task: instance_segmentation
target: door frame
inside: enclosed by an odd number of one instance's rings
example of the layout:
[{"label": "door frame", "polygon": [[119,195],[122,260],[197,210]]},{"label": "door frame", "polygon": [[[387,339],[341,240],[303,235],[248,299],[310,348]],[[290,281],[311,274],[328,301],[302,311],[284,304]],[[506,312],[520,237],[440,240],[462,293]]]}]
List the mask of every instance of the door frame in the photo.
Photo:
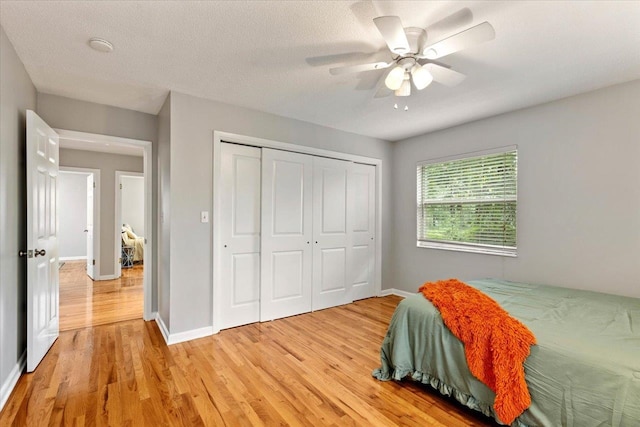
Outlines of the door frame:
[{"label": "door frame", "polygon": [[382,210],[382,160],[379,159],[289,143],[282,142],[220,131],[213,131],[213,175],[212,250],[213,259],[212,268],[212,322],[214,334],[220,332],[220,288],[222,284],[221,271],[221,262],[222,243],[219,231],[221,220],[220,198],[221,194],[221,143],[226,142],[252,146],[260,148],[268,148],[342,160],[372,165],[376,167],[376,201],[375,205],[376,215],[375,231],[376,235],[375,248],[375,271],[374,276],[375,284],[374,295],[380,296],[382,281],[381,265],[382,253],[382,220],[381,216]]},{"label": "door frame", "polygon": [[94,245],[93,251],[95,260],[94,273],[94,280],[97,280],[100,276],[100,215],[101,201],[100,196],[101,192],[100,175],[100,169],[85,168],[79,167],[72,167],[60,166],[58,170],[62,173],[81,174],[93,174],[95,184],[94,197],[93,222],[94,226],[93,247]]},{"label": "door frame", "polygon": [[[121,236],[122,218],[122,193],[119,187],[122,177],[144,177],[144,173],[115,170],[115,195],[114,204],[115,212],[114,216],[115,220],[115,235],[114,256],[115,254],[114,263],[114,271],[117,278],[121,277],[122,271],[122,265],[119,261],[122,251],[122,240]],[[144,220],[145,234],[147,234],[147,224]],[[143,189],[146,195],[146,182]],[[146,260],[143,254],[143,259]],[[145,211],[145,218],[146,216],[146,209]]]},{"label": "door frame", "polygon": [[[145,214],[145,230],[151,230],[146,237],[145,248],[153,248],[154,237],[153,230],[153,219],[152,215],[153,199],[152,185],[153,181],[153,150],[151,141],[126,138],[106,135],[60,129],[54,129],[59,135],[60,139],[68,139],[100,144],[113,143],[129,145],[143,148],[143,163],[145,194],[145,200],[144,204]],[[155,314],[152,310],[152,280],[151,273],[153,270],[153,258],[152,251],[145,250],[144,255],[143,290],[144,298],[143,319],[147,321],[155,319]]]}]

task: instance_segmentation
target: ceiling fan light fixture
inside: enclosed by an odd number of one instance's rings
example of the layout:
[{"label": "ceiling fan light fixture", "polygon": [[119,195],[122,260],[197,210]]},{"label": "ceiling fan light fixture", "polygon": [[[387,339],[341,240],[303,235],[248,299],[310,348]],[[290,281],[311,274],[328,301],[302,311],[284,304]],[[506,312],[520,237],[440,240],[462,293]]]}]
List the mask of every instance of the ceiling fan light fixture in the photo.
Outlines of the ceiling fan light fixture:
[{"label": "ceiling fan light fixture", "polygon": [[431,84],[433,80],[433,77],[429,71],[424,67],[416,63],[411,70],[414,85],[415,85],[418,90],[422,90]]},{"label": "ceiling fan light fixture", "polygon": [[403,83],[405,71],[403,67],[397,66],[388,74],[385,80],[385,85],[391,90],[399,90]]},{"label": "ceiling fan light fixture", "polygon": [[403,97],[410,96],[411,92],[411,85],[409,80],[403,80],[403,81],[399,89],[395,90],[395,95],[398,96]]}]

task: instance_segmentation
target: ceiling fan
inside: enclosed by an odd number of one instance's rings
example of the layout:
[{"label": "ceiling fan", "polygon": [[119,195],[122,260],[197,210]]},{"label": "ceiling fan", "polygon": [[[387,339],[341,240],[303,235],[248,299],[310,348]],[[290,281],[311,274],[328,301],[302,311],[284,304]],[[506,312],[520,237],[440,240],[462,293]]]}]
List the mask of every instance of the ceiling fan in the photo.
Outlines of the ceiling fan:
[{"label": "ceiling fan", "polygon": [[411,80],[416,89],[421,90],[425,88],[434,81],[447,86],[455,86],[465,79],[466,75],[430,61],[438,59],[472,46],[491,40],[495,37],[495,31],[490,23],[484,22],[434,43],[428,43],[426,29],[411,27],[404,28],[399,17],[395,16],[382,16],[373,19],[375,24],[381,34],[392,54],[392,60],[388,62],[377,62],[332,68],[328,71],[333,75],[385,69],[393,67],[384,80],[384,85],[398,96],[409,96],[411,92]]}]

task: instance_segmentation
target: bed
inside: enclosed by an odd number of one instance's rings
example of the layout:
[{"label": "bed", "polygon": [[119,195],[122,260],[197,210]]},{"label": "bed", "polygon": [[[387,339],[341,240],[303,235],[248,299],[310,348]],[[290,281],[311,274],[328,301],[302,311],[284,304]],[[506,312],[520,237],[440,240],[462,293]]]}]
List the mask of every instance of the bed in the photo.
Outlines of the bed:
[{"label": "bed", "polygon": [[127,224],[123,224],[122,229],[122,241],[123,247],[133,247],[133,261],[136,262],[143,261],[144,257],[144,237],[139,236],[134,233],[131,227]]},{"label": "bed", "polygon": [[[640,299],[548,286],[526,284],[491,279],[464,282],[492,297],[512,316],[524,323],[536,336],[537,341],[525,363],[525,375],[532,402],[530,407],[515,420],[513,426],[640,426]],[[463,344],[445,327],[438,311],[421,293],[402,300],[394,313],[381,348],[381,367],[373,371],[373,376],[380,380],[400,380],[407,377],[431,386],[443,394],[451,396],[463,404],[499,421],[493,409],[494,393],[470,373],[466,363]]]}]

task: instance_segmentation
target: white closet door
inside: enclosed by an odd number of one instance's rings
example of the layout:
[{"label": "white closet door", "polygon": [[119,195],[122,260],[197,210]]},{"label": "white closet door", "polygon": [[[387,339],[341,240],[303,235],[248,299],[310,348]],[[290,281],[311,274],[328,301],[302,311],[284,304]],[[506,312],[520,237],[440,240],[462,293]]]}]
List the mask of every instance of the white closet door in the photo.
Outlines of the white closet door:
[{"label": "white closet door", "polygon": [[313,223],[313,299],[312,309],[317,310],[348,303],[352,301],[350,292],[351,286],[350,268],[351,258],[351,222],[348,212],[348,183],[351,166],[350,162],[318,157],[314,157],[314,179],[313,183],[314,189],[313,204],[314,208]]},{"label": "white closet door", "polygon": [[220,229],[222,246],[221,283],[221,328],[228,328],[259,321],[260,305],[260,245],[261,223],[261,149],[233,144],[221,143],[221,225]]},{"label": "white closet door", "polygon": [[307,155],[263,148],[262,167],[262,276],[260,320],[265,321],[311,311],[312,233],[312,200],[313,158]]},{"label": "white closet door", "polygon": [[352,220],[352,291],[353,300],[368,298],[375,295],[374,275],[375,265],[375,165],[353,164],[349,184],[350,216]]}]

